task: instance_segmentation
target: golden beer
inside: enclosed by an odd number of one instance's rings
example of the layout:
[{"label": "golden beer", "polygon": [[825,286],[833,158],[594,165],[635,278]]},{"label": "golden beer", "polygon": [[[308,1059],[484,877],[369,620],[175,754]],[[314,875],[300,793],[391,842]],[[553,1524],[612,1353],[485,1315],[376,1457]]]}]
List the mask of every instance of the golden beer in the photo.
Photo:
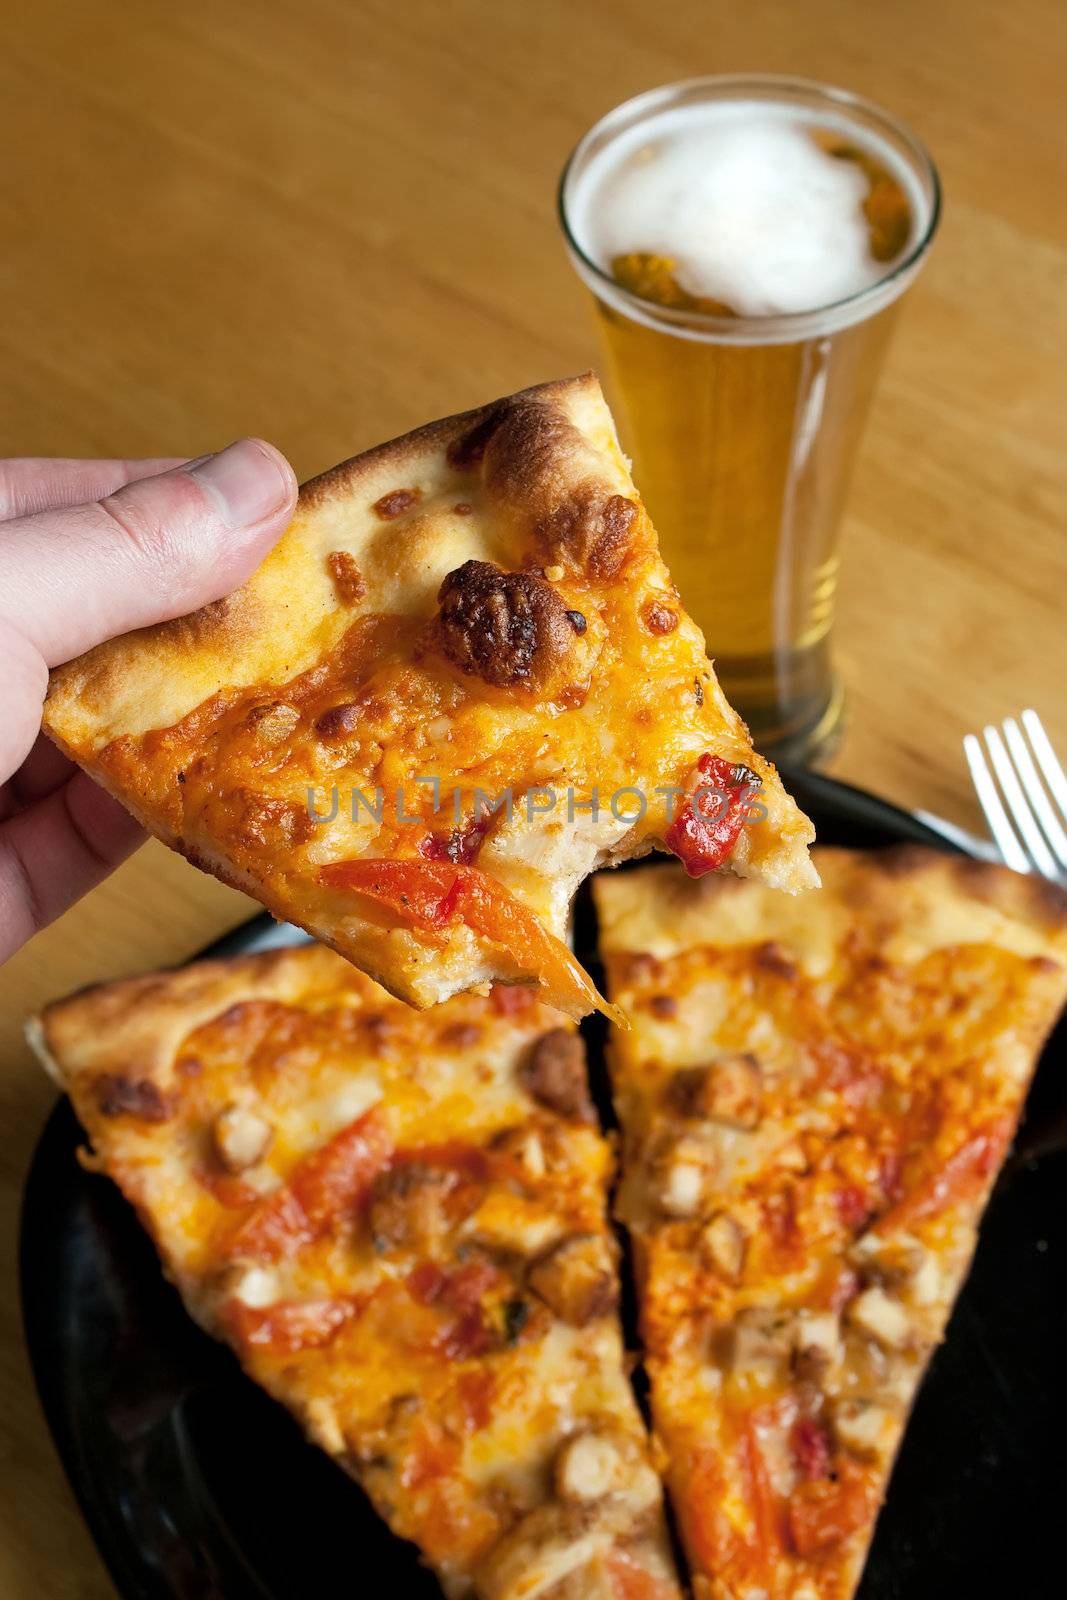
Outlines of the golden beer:
[{"label": "golden beer", "polygon": [[606,370],[625,446],[684,602],[703,629],[726,692],[748,721],[758,746],[778,759],[803,760],[828,752],[839,724],[843,697],[830,662],[840,523],[852,462],[903,290],[916,272],[936,225],[938,194],[935,170],[917,142],[882,112],[842,93],[787,80],[702,79],[639,97],[608,115],[580,144],[563,176],[561,210],[573,261],[596,297]]}]

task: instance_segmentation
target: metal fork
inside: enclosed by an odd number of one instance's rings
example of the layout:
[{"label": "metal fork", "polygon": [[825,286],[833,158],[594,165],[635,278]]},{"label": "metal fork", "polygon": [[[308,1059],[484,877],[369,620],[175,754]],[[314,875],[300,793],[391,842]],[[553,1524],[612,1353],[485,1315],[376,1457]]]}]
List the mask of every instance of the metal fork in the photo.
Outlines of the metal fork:
[{"label": "metal fork", "polygon": [[1003,863],[1021,873],[1036,873],[1056,883],[1067,883],[1067,778],[1036,712],[1027,708],[1018,719],[1005,718],[1001,730],[990,724],[983,729],[984,748],[977,734],[967,734],[962,742],[977,795]]}]

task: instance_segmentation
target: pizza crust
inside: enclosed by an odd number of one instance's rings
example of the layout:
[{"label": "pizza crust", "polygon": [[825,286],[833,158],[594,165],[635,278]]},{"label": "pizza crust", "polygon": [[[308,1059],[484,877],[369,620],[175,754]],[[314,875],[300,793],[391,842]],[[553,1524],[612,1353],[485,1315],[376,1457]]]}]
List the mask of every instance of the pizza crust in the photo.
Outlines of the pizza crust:
[{"label": "pizza crust", "polygon": [[68,1091],[73,1081],[119,1064],[136,1066],[137,1074],[164,1089],[169,1086],[175,1055],[182,1040],[202,1023],[250,996],[295,1004],[320,988],[327,993],[337,983],[338,959],[325,947],[304,945],[235,958],[201,961],[187,967],[93,985],[50,1005],[26,1023],[27,1040],[55,1082]]},{"label": "pizza crust", "polygon": [[1037,877],[918,846],[903,845],[882,851],[860,852],[821,846],[813,853],[825,892],[795,900],[721,875],[692,882],[670,863],[652,865],[639,872],[597,877],[592,888],[600,919],[600,943],[604,951],[645,951],[660,959],[705,944],[734,948],[767,940],[779,941],[812,977],[827,972],[850,929],[859,921],[875,931],[886,959],[911,963],[946,945],[988,942],[1027,958],[1054,955],[1067,961],[1067,892]]},{"label": "pizza crust", "polygon": [[[442,579],[472,558],[509,564],[517,542],[577,494],[634,494],[629,474],[596,376],[590,373],[524,390],[508,400],[436,421],[339,464],[301,486],[296,513],[284,537],[241,590],[194,613],[106,642],[51,674],[45,728],[78,761],[117,738],[173,725],[230,684],[287,682],[336,648],[352,617],[339,603],[326,558],[340,550],[354,558],[365,586],[361,608],[413,619],[432,613]],[[463,484],[448,460],[448,450],[490,420],[505,407],[505,426],[496,433],[485,472],[484,489],[494,520],[426,514],[434,499],[455,490],[454,503],[463,504]],[[398,521],[374,515],[371,509],[400,485],[420,493],[398,532]]]}]

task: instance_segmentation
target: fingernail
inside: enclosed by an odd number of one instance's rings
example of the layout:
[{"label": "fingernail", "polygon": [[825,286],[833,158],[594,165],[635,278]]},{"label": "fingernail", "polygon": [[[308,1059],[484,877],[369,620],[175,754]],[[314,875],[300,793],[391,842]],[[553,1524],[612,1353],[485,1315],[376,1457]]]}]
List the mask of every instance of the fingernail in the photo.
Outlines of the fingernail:
[{"label": "fingernail", "polygon": [[194,479],[208,491],[231,526],[247,526],[258,522],[280,509],[290,496],[292,481],[276,455],[257,440],[244,439],[186,469]]}]

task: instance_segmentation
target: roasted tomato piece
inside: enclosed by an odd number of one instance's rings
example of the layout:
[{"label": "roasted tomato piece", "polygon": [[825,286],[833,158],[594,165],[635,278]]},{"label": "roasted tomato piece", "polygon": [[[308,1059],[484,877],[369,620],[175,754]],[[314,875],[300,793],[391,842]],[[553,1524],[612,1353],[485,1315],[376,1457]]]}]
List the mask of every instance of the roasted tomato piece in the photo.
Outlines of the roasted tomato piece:
[{"label": "roasted tomato piece", "polygon": [[992,1119],[974,1131],[949,1157],[878,1220],[875,1230],[881,1234],[908,1227],[972,1195],[980,1189],[999,1168],[1014,1131],[1015,1118],[1002,1116]]},{"label": "roasted tomato piece", "polygon": [[677,814],[664,835],[665,846],[679,857],[690,877],[699,877],[720,867],[728,858],[746,821],[750,820],[752,801],[762,784],[761,778],[747,767],[708,753],[698,761],[699,780],[691,796],[683,800]]},{"label": "roasted tomato piece", "polygon": [[335,1219],[356,1209],[369,1192],[375,1176],[391,1156],[393,1143],[390,1131],[378,1108],[371,1109],[297,1164],[286,1183],[260,1200],[234,1231],[227,1252],[233,1259],[276,1260],[292,1253],[327,1230]]},{"label": "roasted tomato piece", "polygon": [[595,1008],[615,1016],[564,944],[545,929],[536,916],[490,875],[472,866],[435,861],[365,859],[328,864],[320,870],[320,879],[332,888],[358,893],[389,909],[398,918],[444,944],[443,931],[452,924],[462,922],[474,932],[507,950],[522,970],[540,976],[547,1001],[578,1017]]},{"label": "roasted tomato piece", "polygon": [[474,1261],[447,1272],[431,1262],[419,1263],[408,1276],[406,1282],[410,1294],[422,1304],[432,1305],[447,1313],[433,1340],[433,1346],[449,1360],[462,1360],[486,1353],[497,1342],[482,1306],[482,1298],[499,1280],[500,1273],[488,1262]]}]

